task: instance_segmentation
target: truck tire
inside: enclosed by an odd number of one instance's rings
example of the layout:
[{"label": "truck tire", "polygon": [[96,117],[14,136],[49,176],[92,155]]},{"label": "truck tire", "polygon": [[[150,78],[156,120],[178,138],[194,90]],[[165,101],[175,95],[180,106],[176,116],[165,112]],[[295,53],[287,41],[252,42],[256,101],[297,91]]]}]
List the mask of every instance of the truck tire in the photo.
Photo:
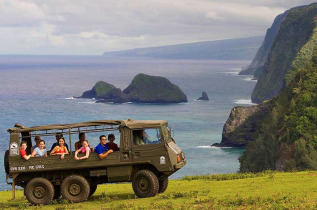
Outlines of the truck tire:
[{"label": "truck tire", "polygon": [[152,171],[146,170],[139,170],[134,176],[132,182],[132,186],[135,193],[139,198],[153,197],[154,196],[158,193],[159,185],[159,184],[158,180],[156,176]]},{"label": "truck tire", "polygon": [[5,153],[4,158],[4,162],[5,170],[6,174],[9,174],[9,150],[6,150]]},{"label": "truck tire", "polygon": [[40,177],[36,177],[29,181],[24,190],[25,190],[25,194],[26,198],[31,204],[36,205],[45,205],[50,204],[53,199],[54,195],[54,187],[53,185],[48,179]]},{"label": "truck tire", "polygon": [[97,188],[97,184],[90,184],[90,190],[89,197],[90,197],[95,193]]},{"label": "truck tire", "polygon": [[166,188],[167,190],[168,184],[168,176],[163,175],[163,176],[160,177],[158,181],[159,181],[159,188],[158,193],[162,193],[165,192]]},{"label": "truck tire", "polygon": [[65,199],[71,202],[76,203],[85,201],[88,199],[90,192],[90,187],[89,183],[84,177],[77,175],[71,175],[64,179],[64,180],[61,185],[61,193],[64,199]]}]

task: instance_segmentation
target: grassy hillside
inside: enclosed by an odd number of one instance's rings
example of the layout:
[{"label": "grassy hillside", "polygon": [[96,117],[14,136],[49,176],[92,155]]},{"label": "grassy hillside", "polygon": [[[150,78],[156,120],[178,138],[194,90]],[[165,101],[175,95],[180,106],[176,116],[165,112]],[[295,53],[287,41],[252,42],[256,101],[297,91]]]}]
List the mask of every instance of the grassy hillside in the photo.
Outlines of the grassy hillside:
[{"label": "grassy hillside", "polygon": [[16,200],[11,200],[11,192],[0,192],[0,208],[25,209],[37,209],[41,208],[48,209],[144,209],[260,209],[317,209],[317,171],[305,171],[307,172],[285,173],[268,172],[253,174],[234,174],[186,177],[181,180],[174,180],[170,181],[169,186],[166,192],[151,198],[140,199],[135,197],[132,189],[131,184],[117,184],[99,185],[97,191],[87,202],[74,204],[62,200],[56,201],[51,205],[42,207],[30,206],[25,199],[22,191],[18,191]]}]

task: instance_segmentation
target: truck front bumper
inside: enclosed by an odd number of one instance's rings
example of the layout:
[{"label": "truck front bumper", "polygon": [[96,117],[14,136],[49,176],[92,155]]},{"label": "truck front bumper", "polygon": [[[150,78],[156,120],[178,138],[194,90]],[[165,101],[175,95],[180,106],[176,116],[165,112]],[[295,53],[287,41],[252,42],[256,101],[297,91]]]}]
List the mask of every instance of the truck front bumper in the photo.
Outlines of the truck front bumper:
[{"label": "truck front bumper", "polygon": [[183,160],[183,161],[175,165],[174,168],[177,170],[181,168],[186,165],[186,160]]}]

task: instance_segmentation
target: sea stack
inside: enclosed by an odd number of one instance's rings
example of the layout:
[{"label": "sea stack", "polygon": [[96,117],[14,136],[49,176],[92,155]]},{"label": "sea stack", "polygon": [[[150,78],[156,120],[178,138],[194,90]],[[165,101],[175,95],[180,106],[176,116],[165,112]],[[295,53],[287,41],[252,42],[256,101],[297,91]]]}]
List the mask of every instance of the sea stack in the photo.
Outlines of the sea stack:
[{"label": "sea stack", "polygon": [[200,100],[209,101],[209,99],[207,94],[204,90],[202,93],[202,94],[203,95],[196,100]]},{"label": "sea stack", "polygon": [[119,103],[131,102],[140,103],[176,103],[187,102],[187,97],[180,88],[176,85],[172,83],[167,79],[163,77],[157,76],[152,76],[140,73],[141,74],[136,75],[131,83],[127,88],[122,91],[114,86],[108,83],[101,81],[97,82],[94,87],[90,90],[84,92],[80,98],[96,98],[98,103],[108,103],[106,102]]},{"label": "sea stack", "polygon": [[123,90],[123,93],[127,95],[129,99],[129,101],[139,103],[176,103],[187,102],[187,97],[180,88],[176,85],[172,83],[167,79],[163,77],[159,76],[152,76],[141,73],[136,75],[131,83],[127,88]]}]

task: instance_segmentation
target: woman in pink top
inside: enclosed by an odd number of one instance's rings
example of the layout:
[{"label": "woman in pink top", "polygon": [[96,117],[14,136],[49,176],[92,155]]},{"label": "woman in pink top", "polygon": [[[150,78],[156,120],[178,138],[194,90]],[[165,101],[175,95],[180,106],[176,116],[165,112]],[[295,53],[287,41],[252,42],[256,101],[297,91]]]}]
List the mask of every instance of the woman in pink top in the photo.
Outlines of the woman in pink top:
[{"label": "woman in pink top", "polygon": [[[84,140],[82,143],[82,147],[77,150],[76,149],[75,156],[75,160],[79,160],[86,159],[89,157],[90,152],[90,148],[87,140]],[[86,155],[82,157],[78,157],[78,153],[84,154]]]}]

